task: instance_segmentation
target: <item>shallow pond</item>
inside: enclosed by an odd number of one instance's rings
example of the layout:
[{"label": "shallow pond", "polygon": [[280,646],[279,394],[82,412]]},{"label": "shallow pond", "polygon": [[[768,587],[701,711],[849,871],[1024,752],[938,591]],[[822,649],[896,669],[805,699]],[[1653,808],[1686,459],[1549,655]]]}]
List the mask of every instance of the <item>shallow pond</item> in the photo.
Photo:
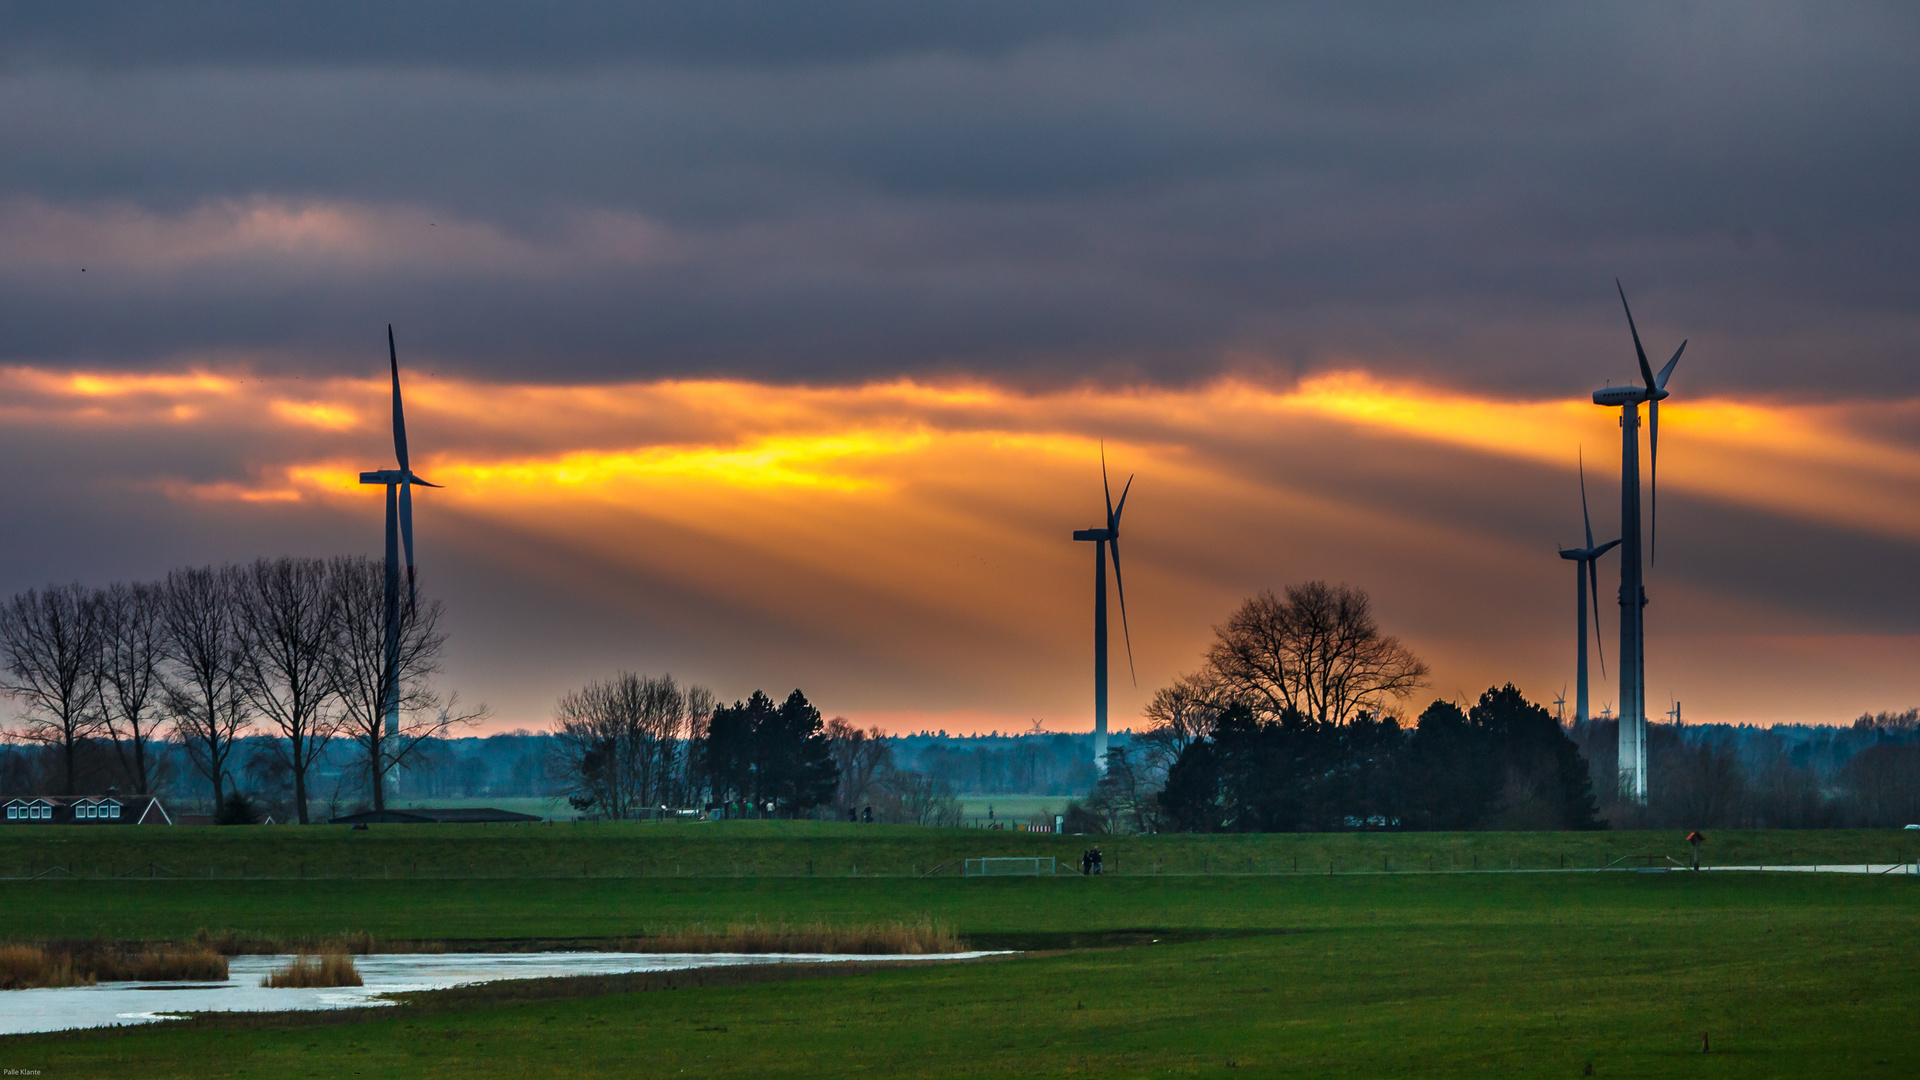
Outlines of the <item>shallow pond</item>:
[{"label": "shallow pond", "polygon": [[260,985],[267,972],[288,962],[288,956],[240,956],[229,959],[229,979],[223,983],[106,983],[81,987],[0,991],[0,1035],[157,1022],[196,1012],[264,1012],[350,1008],[394,1004],[381,996],[502,980],[674,970],[724,966],[900,959],[968,959],[992,954],[976,952],[922,956],[878,956],[807,954],[652,954],[579,952],[549,953],[380,954],[354,957],[365,986],[336,988],[268,988]]}]

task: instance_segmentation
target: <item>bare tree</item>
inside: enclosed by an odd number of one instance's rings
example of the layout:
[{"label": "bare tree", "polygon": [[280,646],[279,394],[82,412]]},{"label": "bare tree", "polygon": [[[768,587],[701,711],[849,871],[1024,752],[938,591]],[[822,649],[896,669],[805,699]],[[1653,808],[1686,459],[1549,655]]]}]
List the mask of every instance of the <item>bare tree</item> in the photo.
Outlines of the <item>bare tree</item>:
[{"label": "bare tree", "polygon": [[1266,590],[1246,601],[1223,625],[1215,628],[1216,638],[1207,655],[1207,666],[1227,696],[1250,705],[1258,715],[1275,718],[1291,709],[1322,723],[1344,724],[1363,711],[1383,712],[1388,698],[1405,698],[1425,683],[1429,668],[1395,638],[1382,634],[1371,613],[1368,594],[1357,588],[1317,581],[1287,588],[1283,599]]},{"label": "bare tree", "polygon": [[[383,563],[357,556],[331,559],[327,566],[328,587],[337,610],[337,631],[327,652],[326,668],[341,710],[339,736],[352,740],[359,750],[374,809],[385,809],[386,779],[393,769],[405,767],[423,742],[487,716],[485,705],[463,713],[454,694],[443,702],[430,686],[446,638],[438,628],[443,609],[438,601],[399,604],[396,657],[389,659],[385,572]],[[398,703],[395,715],[389,721],[388,703]]]},{"label": "bare tree", "polygon": [[201,567],[171,571],[162,586],[161,619],[166,657],[171,672],[165,684],[166,701],[176,732],[194,767],[210,782],[216,815],[224,804],[229,759],[251,725],[251,715],[239,678],[242,649],[236,571],[230,567]]},{"label": "bare tree", "polygon": [[694,750],[708,733],[708,726],[716,707],[715,694],[707,687],[694,685],[687,688],[687,723],[682,736],[676,771],[675,802],[681,805],[691,805],[701,798],[703,778],[699,770],[698,755]]},{"label": "bare tree", "polygon": [[838,769],[839,783],[834,802],[839,811],[854,810],[874,802],[881,794],[881,781],[893,767],[891,741],[878,726],[864,732],[842,718],[837,717],[826,725],[830,753]]},{"label": "bare tree", "polygon": [[634,800],[630,750],[625,738],[626,719],[621,715],[616,691],[606,684],[595,682],[563,695],[556,706],[556,751],[548,760],[552,780],[566,791],[574,809],[613,819],[623,819]]},{"label": "bare tree", "polygon": [[958,828],[963,823],[964,817],[961,805],[950,784],[915,771],[887,767],[881,772],[874,798],[878,819],[884,822]]},{"label": "bare tree", "polygon": [[295,815],[301,825],[309,822],[307,781],[310,770],[340,726],[338,714],[331,708],[336,699],[327,658],[339,632],[339,598],[329,585],[327,564],[323,560],[286,558],[261,559],[239,571],[237,585],[242,645],[239,683],[249,705],[278,729],[279,735],[270,745],[290,780]]},{"label": "bare tree", "polygon": [[682,688],[671,675],[647,676],[625,671],[605,682],[593,682],[560,698],[556,712],[557,754],[549,760],[553,778],[569,792],[576,808],[619,820],[633,815],[638,808],[665,804],[674,799],[680,760],[685,753],[693,721],[711,714],[711,694],[702,688]]},{"label": "bare tree", "polygon": [[62,793],[75,795],[76,757],[83,742],[99,729],[97,666],[100,629],[94,597],[77,583],[15,594],[0,611],[0,658],[4,658],[6,678],[0,689],[15,698],[24,706],[22,738],[60,748],[63,760]]},{"label": "bare tree", "polygon": [[1231,693],[1211,666],[1177,678],[1171,684],[1154,691],[1154,700],[1148,701],[1142,715],[1153,723],[1148,730],[1163,733],[1155,739],[1177,757],[1188,745],[1213,735],[1213,726],[1231,699]]},{"label": "bare tree", "polygon": [[165,697],[161,670],[165,651],[162,590],[148,583],[117,583],[96,594],[100,632],[99,654],[96,669],[101,714],[133,793],[151,794],[155,780],[151,746],[158,734]]},{"label": "bare tree", "polygon": [[1105,826],[1102,831],[1110,833],[1158,832],[1160,813],[1158,798],[1159,788],[1129,747],[1117,746],[1108,750],[1106,769],[1094,787],[1085,809],[1097,816]]}]

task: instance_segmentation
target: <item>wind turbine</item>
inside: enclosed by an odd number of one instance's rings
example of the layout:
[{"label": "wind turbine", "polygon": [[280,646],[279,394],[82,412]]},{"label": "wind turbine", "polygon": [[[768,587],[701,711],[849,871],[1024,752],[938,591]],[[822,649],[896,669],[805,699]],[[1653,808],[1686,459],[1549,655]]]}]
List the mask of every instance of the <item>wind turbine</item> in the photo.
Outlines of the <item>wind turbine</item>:
[{"label": "wind turbine", "polygon": [[1641,550],[1639,464],[1639,403],[1649,404],[1651,534],[1657,537],[1657,447],[1659,402],[1670,395],[1665,386],[1686,345],[1685,339],[1656,377],[1639,339],[1623,289],[1616,278],[1616,286],[1628,318],[1644,386],[1615,386],[1595,391],[1591,397],[1596,405],[1620,407],[1622,436],[1621,584],[1619,598],[1621,609],[1619,764],[1622,796],[1644,806],[1648,797],[1645,698],[1644,618],[1645,596]]},{"label": "wind turbine", "polygon": [[1566,688],[1563,683],[1563,688],[1559,695],[1552,700],[1556,708],[1556,722],[1564,725],[1565,721],[1564,712],[1564,708],[1566,703],[1565,692]]},{"label": "wind turbine", "polygon": [[399,591],[400,550],[404,544],[407,585],[407,606],[410,613],[415,602],[415,577],[410,487],[416,485],[433,488],[441,487],[415,475],[410,467],[393,330],[390,323],[388,329],[392,386],[393,433],[398,468],[360,473],[360,483],[386,485],[385,572],[385,659],[382,677],[385,695],[385,738],[397,735],[399,706],[399,665],[401,617]]},{"label": "wind turbine", "polygon": [[[1587,603],[1590,589],[1593,597],[1596,646],[1600,640],[1598,630],[1597,559],[1622,541],[1617,539],[1595,547],[1584,485],[1583,459],[1580,465],[1580,482],[1586,547],[1559,550],[1560,558],[1576,562],[1577,631],[1578,641],[1575,711],[1575,723],[1581,723],[1588,719],[1588,688]],[[1604,652],[1601,648],[1601,669],[1604,678]]]},{"label": "wind turbine", "polygon": [[1076,541],[1092,541],[1095,545],[1095,610],[1094,633],[1095,657],[1095,714],[1094,755],[1096,768],[1105,771],[1108,737],[1108,718],[1107,665],[1108,661],[1106,564],[1110,548],[1116,588],[1119,597],[1131,675],[1133,668],[1118,545],[1120,521],[1133,476],[1129,476],[1117,507],[1112,499],[1102,450],[1102,479],[1107,511],[1106,527],[1073,531],[1072,538]]}]

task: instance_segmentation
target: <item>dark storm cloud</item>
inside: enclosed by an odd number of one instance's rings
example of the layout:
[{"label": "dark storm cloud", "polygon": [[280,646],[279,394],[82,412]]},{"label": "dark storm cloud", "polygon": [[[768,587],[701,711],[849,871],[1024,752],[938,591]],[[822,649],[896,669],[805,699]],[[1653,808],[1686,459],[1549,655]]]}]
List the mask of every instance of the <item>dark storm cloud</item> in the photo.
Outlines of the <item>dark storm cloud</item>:
[{"label": "dark storm cloud", "polygon": [[1040,38],[1083,35],[1141,20],[1144,5],[1110,2],[1053,2],[1042,4],[989,0],[963,4],[904,3],[887,0],[835,0],[798,4],[751,0],[686,0],[650,3],[598,2],[534,5],[497,0],[445,0],[399,4],[351,0],[327,5],[323,16],[307,5],[280,2],[175,3],[163,7],[131,2],[85,2],[13,6],[0,20],[6,55],[15,63],[73,64],[97,69],[216,65],[430,66],[498,70],[564,70],[641,61],[779,66],[846,62],[900,53],[941,52],[988,55]]},{"label": "dark storm cloud", "polygon": [[[1631,374],[1610,278],[1625,277],[1657,349],[1691,336],[1690,391],[1906,392],[1920,282],[1910,255],[1920,231],[1908,180],[1920,163],[1916,15],[1903,7],[1482,7],[1435,16],[1428,8],[734,3],[544,7],[481,4],[338,7],[87,5],[8,9],[0,90],[0,240],[40,230],[33,255],[0,245],[0,360],[142,367],[203,355],[257,355],[264,366],[358,371],[370,328],[397,319],[431,362],[483,375],[563,379],[694,373],[815,381],[959,370],[1054,380],[1093,376],[1189,381],[1242,363],[1292,372],[1350,360],[1461,384],[1558,393]],[[75,238],[40,219],[130,214],[162,230],[229,203],[364,213],[418,256],[393,260],[291,244],[213,244],[193,258],[116,254],[111,233]],[[489,231],[490,256],[430,247],[428,228]],[[651,229],[645,245],[597,244],[609,221]]]}]

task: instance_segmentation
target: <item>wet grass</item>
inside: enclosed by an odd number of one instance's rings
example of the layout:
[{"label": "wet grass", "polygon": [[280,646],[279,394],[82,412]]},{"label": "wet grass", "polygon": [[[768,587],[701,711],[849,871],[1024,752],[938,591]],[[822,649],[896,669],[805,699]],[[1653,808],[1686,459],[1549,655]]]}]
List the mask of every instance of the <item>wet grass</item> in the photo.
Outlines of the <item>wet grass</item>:
[{"label": "wet grass", "polygon": [[[599,901],[638,921],[753,911],[838,924],[882,910],[946,918],[962,933],[1081,935],[1088,948],[992,963],[878,968],[818,978],[815,974],[543,981],[544,987],[473,988],[465,997],[422,995],[413,1009],[334,1016],[225,1018],[181,1027],[0,1040],[7,1065],[69,1076],[470,1076],[695,1075],[704,1077],[1145,1075],[1530,1076],[1866,1077],[1920,1075],[1920,1050],[1907,1015],[1920,975],[1908,959],[1920,917],[1913,879],[1669,874],[1355,876],[971,881],[864,880],[544,883],[567,894],[461,891],[472,918],[558,926],[561,907],[594,925]],[[368,910],[393,905],[427,883],[366,883]],[[395,924],[453,918],[447,906],[389,916]],[[1103,926],[1110,942],[1083,938]]]}]

